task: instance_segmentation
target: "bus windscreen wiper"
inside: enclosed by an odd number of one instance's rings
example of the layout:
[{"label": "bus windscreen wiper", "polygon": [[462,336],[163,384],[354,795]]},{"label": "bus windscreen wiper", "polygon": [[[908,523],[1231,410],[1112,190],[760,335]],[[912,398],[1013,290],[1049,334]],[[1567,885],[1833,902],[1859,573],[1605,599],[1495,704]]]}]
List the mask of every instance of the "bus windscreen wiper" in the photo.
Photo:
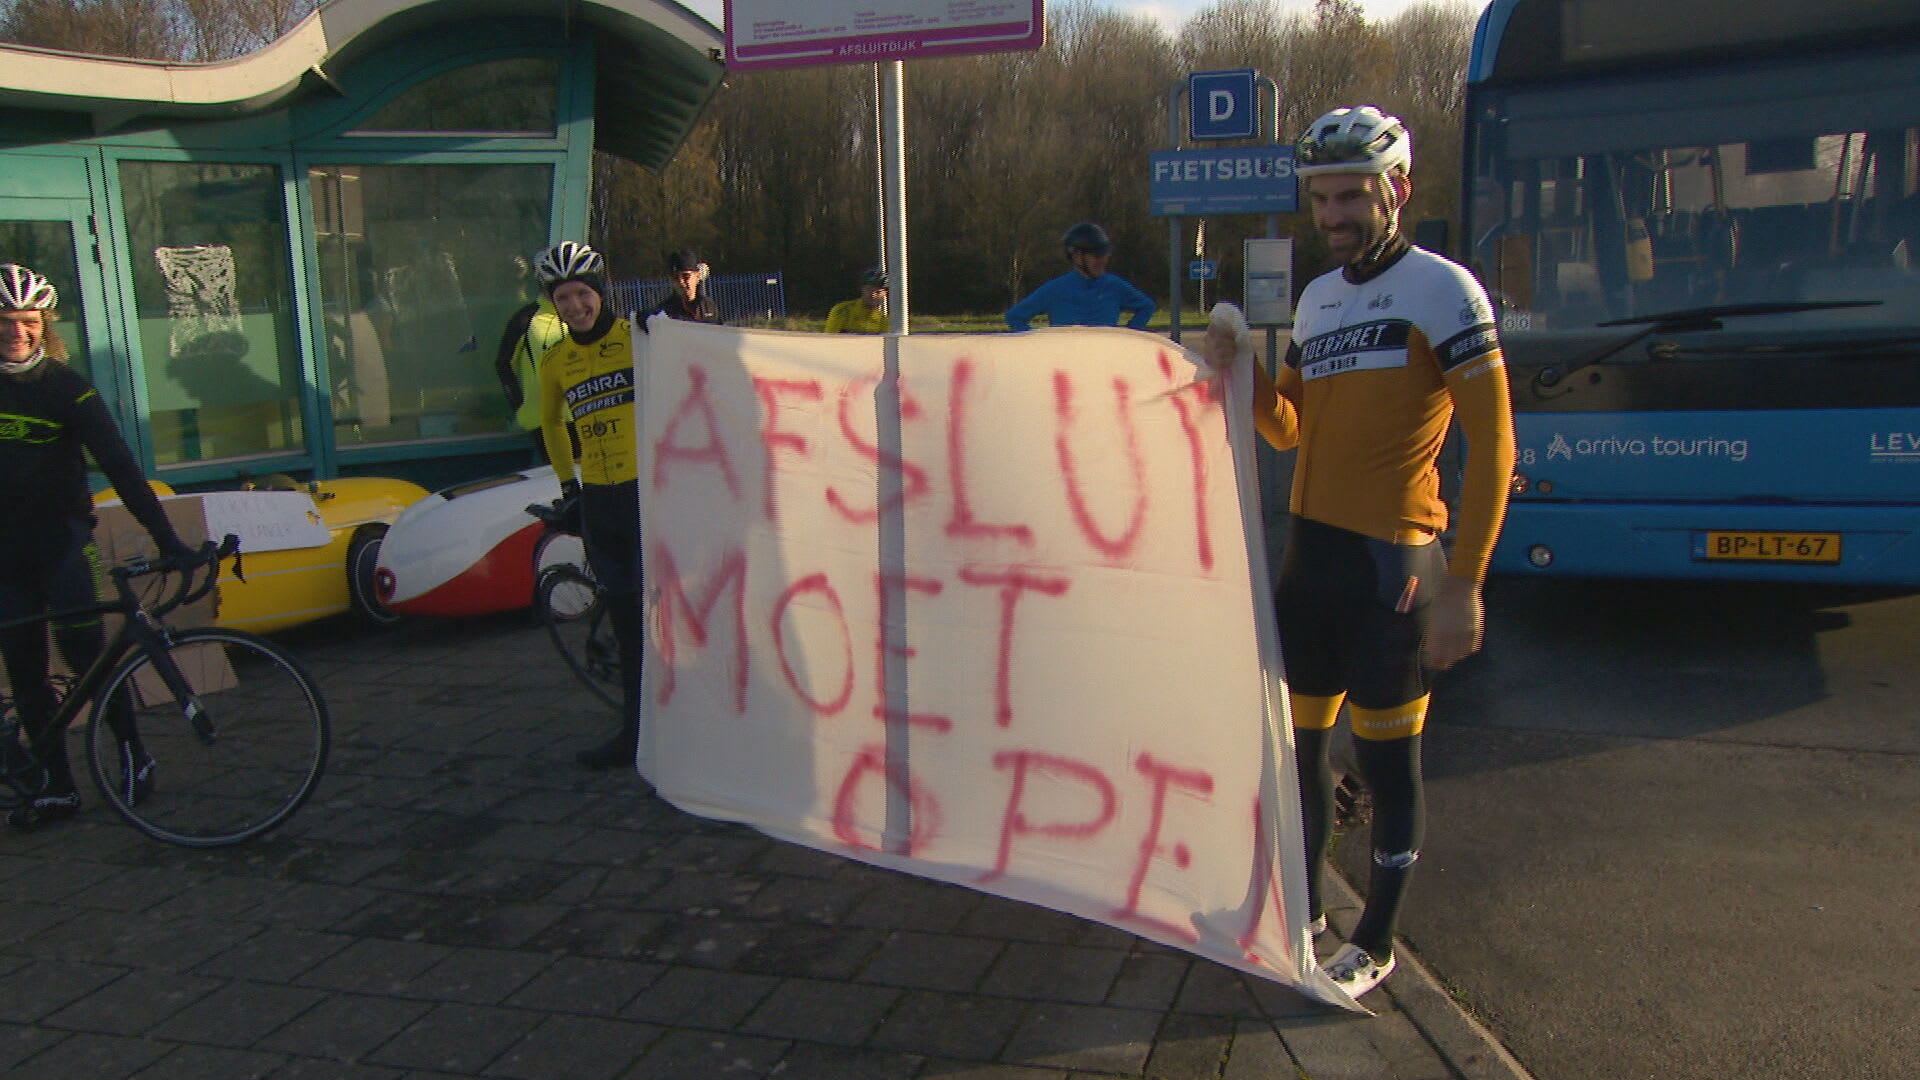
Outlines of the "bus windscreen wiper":
[{"label": "bus windscreen wiper", "polygon": [[1751,344],[1732,346],[1682,346],[1672,342],[1656,342],[1648,346],[1649,356],[1656,360],[1672,360],[1684,356],[1770,355],[1779,356],[1829,355],[1841,352],[1853,354],[1920,344],[1920,334],[1900,334],[1779,343]]},{"label": "bus windscreen wiper", "polygon": [[1879,305],[1885,301],[1874,299],[1856,300],[1788,301],[1718,305],[1600,322],[1597,327],[1636,326],[1642,327],[1620,341],[1608,343],[1582,357],[1564,369],[1555,364],[1541,368],[1532,379],[1532,390],[1539,397],[1558,396],[1546,393],[1579,371],[1603,362],[1655,333],[1678,333],[1720,330],[1723,319],[1762,316]]}]

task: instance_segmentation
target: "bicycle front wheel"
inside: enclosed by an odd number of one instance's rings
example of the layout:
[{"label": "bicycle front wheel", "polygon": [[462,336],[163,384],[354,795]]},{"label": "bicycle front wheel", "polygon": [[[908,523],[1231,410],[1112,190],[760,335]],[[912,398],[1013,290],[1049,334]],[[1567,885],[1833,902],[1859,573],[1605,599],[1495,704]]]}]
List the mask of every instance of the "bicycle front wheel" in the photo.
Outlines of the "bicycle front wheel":
[{"label": "bicycle front wheel", "polygon": [[[330,721],[324,700],[304,668],[276,644],[244,632],[217,626],[177,631],[165,652],[193,687],[200,710],[193,715],[174,699],[151,655],[138,651],[114,670],[97,697],[88,726],[88,756],[94,779],[115,811],[149,837],[188,847],[217,847],[246,841],[284,823],[311,795],[322,777],[330,746]],[[129,720],[136,724],[145,748],[156,764],[150,790],[136,792],[125,782],[119,733]]]},{"label": "bicycle front wheel", "polygon": [[535,607],[563,659],[579,681],[610,707],[621,708],[619,647],[596,581],[569,564],[558,564],[542,572],[535,589]]}]

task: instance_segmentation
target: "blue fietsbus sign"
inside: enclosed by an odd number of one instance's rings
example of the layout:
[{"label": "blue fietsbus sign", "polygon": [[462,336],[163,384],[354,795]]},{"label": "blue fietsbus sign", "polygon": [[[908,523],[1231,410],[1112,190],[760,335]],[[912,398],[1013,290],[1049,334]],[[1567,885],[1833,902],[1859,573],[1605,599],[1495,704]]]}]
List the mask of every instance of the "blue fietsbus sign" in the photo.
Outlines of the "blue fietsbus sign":
[{"label": "blue fietsbus sign", "polygon": [[1193,216],[1250,213],[1286,213],[1298,209],[1292,146],[1261,146],[1221,149],[1156,151],[1150,154],[1150,194],[1152,216]]}]

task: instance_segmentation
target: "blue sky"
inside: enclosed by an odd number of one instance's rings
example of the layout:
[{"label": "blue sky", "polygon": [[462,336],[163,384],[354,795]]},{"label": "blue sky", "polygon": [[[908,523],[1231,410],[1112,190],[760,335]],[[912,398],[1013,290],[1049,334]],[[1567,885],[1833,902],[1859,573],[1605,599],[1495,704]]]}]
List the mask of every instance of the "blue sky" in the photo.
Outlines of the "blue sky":
[{"label": "blue sky", "polygon": [[[1106,6],[1150,15],[1172,31],[1191,15],[1212,5],[1212,0],[1107,0]],[[1362,0],[1362,5],[1371,19],[1378,20],[1391,18],[1418,0]],[[679,0],[716,26],[723,26],[723,0]],[[1282,7],[1310,9],[1314,0],[1280,0]]]}]

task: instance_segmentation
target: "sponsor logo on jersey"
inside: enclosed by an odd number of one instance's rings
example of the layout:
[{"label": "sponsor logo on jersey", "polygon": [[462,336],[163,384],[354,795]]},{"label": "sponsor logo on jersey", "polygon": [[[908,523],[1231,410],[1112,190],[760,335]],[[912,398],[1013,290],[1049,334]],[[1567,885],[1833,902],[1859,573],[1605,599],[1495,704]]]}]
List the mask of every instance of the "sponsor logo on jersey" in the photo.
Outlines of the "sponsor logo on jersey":
[{"label": "sponsor logo on jersey", "polygon": [[1381,293],[1372,297],[1367,304],[1368,310],[1382,310],[1389,309],[1393,306],[1394,298],[1391,293]]},{"label": "sponsor logo on jersey", "polygon": [[1492,321],[1492,309],[1487,301],[1478,297],[1469,297],[1458,314],[1462,326],[1471,326]]},{"label": "sponsor logo on jersey", "polygon": [[1440,344],[1434,351],[1443,370],[1450,371],[1461,365],[1500,349],[1498,332],[1491,324],[1474,326]]},{"label": "sponsor logo on jersey", "polygon": [[1302,343],[1300,368],[1302,379],[1316,379],[1348,371],[1405,367],[1407,363],[1407,348],[1413,326],[1404,320],[1377,320],[1318,335]]},{"label": "sponsor logo on jersey", "polygon": [[632,369],[620,369],[583,380],[568,388],[565,393],[565,399],[569,406],[574,406],[588,399],[611,392],[625,390],[627,399],[632,398]]}]

